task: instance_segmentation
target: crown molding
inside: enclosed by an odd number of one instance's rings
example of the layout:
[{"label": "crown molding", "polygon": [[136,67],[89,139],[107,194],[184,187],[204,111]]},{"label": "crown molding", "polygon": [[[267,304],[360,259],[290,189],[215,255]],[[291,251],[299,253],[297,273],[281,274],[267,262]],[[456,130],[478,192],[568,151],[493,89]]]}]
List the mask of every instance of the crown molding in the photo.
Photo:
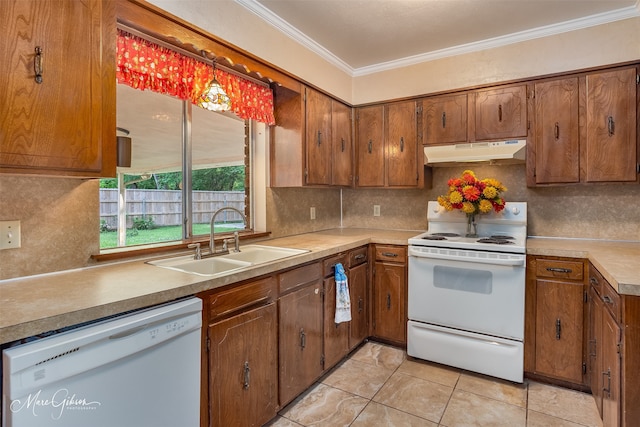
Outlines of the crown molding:
[{"label": "crown molding", "polygon": [[266,8],[255,0],[233,0],[253,13],[272,26],[352,77],[356,77],[404,67],[443,58],[495,48],[521,42],[555,35],[622,20],[640,16],[640,0],[637,0],[635,5],[620,9],[551,25],[484,40],[411,56],[395,60],[358,68],[353,68],[319,44]]}]

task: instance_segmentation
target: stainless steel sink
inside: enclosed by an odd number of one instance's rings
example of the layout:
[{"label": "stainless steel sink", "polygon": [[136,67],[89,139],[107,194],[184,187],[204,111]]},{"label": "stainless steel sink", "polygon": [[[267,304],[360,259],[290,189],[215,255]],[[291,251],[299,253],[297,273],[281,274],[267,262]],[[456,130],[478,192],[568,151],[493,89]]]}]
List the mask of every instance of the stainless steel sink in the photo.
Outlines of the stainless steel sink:
[{"label": "stainless steel sink", "polygon": [[265,263],[308,252],[308,250],[258,245],[248,245],[241,247],[241,252],[233,252],[228,254],[196,260],[190,255],[158,260],[146,262],[149,264],[164,268],[175,270],[198,275],[212,277],[222,276],[247,267]]}]

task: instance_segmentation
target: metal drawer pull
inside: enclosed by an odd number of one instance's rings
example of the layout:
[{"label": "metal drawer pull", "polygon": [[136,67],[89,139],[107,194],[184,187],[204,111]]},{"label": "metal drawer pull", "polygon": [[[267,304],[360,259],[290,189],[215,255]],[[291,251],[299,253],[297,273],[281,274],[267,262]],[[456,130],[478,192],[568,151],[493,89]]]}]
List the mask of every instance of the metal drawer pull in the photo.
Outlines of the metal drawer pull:
[{"label": "metal drawer pull", "polygon": [[404,140],[402,136],[400,139],[400,151],[403,152],[404,150]]},{"label": "metal drawer pull", "polygon": [[387,297],[387,309],[390,310],[391,308],[391,296],[388,292]]},{"label": "metal drawer pull", "polygon": [[303,350],[306,346],[306,335],[303,328],[301,328],[300,333],[300,345]]},{"label": "metal drawer pull", "polygon": [[245,361],[244,366],[244,380],[243,387],[244,389],[248,389],[250,384],[250,373],[249,362],[247,361]]},{"label": "metal drawer pull", "polygon": [[344,152],[345,150],[345,139],[343,138],[341,138],[341,151]]},{"label": "metal drawer pull", "polygon": [[561,338],[561,321],[562,320],[558,319],[556,321],[556,340],[560,340]]},{"label": "metal drawer pull", "polygon": [[388,257],[396,257],[399,255],[396,253],[386,252],[382,252],[382,255]]},{"label": "metal drawer pull", "polygon": [[502,110],[502,106],[503,105],[499,104],[498,109],[498,118],[499,122],[502,122],[503,115]]},{"label": "metal drawer pull", "polygon": [[358,254],[354,256],[355,261],[356,260],[360,260],[365,258],[365,255],[363,254]]},{"label": "metal drawer pull", "polygon": [[599,282],[597,278],[595,277],[590,277],[590,282],[592,285],[596,285],[600,283]]},{"label": "metal drawer pull", "polygon": [[571,273],[572,271],[572,269],[562,268],[551,267],[547,267],[546,270],[551,272],[566,273]]},{"label": "metal drawer pull", "polygon": [[613,304],[613,300],[608,295],[604,295],[606,296],[602,296],[604,297],[602,298],[605,303],[609,304]]},{"label": "metal drawer pull", "polygon": [[612,137],[615,133],[615,124],[614,120],[612,116],[608,116],[607,122],[608,130],[608,136]]},{"label": "metal drawer pull", "polygon": [[445,128],[446,126],[446,112],[443,112],[442,115],[442,128]]},{"label": "metal drawer pull", "polygon": [[321,132],[322,131],[318,130],[317,135],[317,145],[320,146],[321,144]]},{"label": "metal drawer pull", "polygon": [[560,139],[559,138],[559,132],[560,132],[559,128],[559,124],[557,121],[555,124],[554,135],[556,140]]},{"label": "metal drawer pull", "polygon": [[43,75],[43,67],[42,48],[39,46],[35,46],[35,52],[34,65],[35,79],[36,83],[41,84],[43,81],[42,73]]}]

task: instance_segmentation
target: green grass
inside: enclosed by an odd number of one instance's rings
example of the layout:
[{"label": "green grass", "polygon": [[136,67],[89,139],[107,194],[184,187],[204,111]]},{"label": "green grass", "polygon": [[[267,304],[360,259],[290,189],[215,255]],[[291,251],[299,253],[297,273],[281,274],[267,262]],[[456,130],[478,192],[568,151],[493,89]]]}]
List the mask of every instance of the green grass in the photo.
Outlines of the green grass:
[{"label": "green grass", "polygon": [[[141,230],[127,229],[126,246],[146,244],[162,242],[177,241],[182,240],[182,226],[167,226],[165,227],[159,227],[149,230]],[[100,249],[113,248],[118,247],[118,236],[116,231],[106,231],[100,233]],[[194,224],[193,229],[193,235],[208,235],[210,229],[209,224]],[[221,233],[238,230],[238,228],[221,226],[216,225],[215,230],[216,233]]]}]

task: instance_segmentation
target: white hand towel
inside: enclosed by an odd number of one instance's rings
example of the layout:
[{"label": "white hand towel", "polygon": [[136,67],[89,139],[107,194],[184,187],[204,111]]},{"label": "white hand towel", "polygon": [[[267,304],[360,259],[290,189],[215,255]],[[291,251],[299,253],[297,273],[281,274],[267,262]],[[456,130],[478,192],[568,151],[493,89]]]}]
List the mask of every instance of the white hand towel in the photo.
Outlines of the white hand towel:
[{"label": "white hand towel", "polygon": [[347,277],[344,268],[340,262],[335,265],[336,298],[336,306],[334,322],[337,324],[343,322],[351,321],[350,300]]}]

